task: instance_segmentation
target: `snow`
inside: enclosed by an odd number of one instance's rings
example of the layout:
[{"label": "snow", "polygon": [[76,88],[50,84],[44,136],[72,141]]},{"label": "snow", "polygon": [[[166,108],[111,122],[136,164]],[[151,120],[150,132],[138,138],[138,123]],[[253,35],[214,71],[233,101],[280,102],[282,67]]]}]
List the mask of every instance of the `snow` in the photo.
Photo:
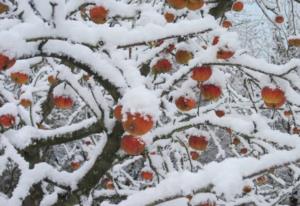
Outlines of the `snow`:
[{"label": "snow", "polygon": [[[105,176],[95,180],[96,183],[107,176],[114,181],[115,190],[105,190],[98,184],[87,197],[81,196],[82,204],[93,205],[93,198],[111,197],[115,195],[123,195],[127,198],[115,204],[105,200],[101,205],[137,206],[148,205],[159,202],[159,206],[189,205],[194,206],[208,200],[227,205],[233,205],[250,201],[263,205],[271,204],[270,200],[259,194],[259,188],[254,187],[252,178],[273,168],[284,166],[293,168],[293,185],[300,175],[297,163],[300,158],[300,140],[298,134],[291,134],[285,126],[297,127],[299,123],[300,89],[299,76],[300,60],[289,57],[279,62],[286,62],[279,65],[252,56],[241,44],[238,33],[220,27],[214,18],[206,13],[213,4],[207,4],[201,11],[175,10],[163,2],[151,2],[88,0],[71,1],[48,0],[42,1],[34,0],[28,1],[22,0],[16,5],[9,3],[13,9],[6,14],[1,14],[0,31],[0,53],[18,59],[15,65],[6,71],[0,72],[0,115],[10,114],[18,118],[14,128],[0,128],[0,176],[4,174],[9,160],[13,161],[21,171],[11,196],[0,192],[0,205],[22,205],[22,200],[28,196],[32,185],[42,182],[44,196],[40,205],[47,206],[55,204],[60,194],[65,192],[59,185],[66,186],[74,190],[100,157],[108,141],[108,136],[116,123],[112,113],[117,103],[123,106],[122,112],[124,119],[128,113],[139,113],[145,116],[149,115],[155,122],[153,129],[141,138],[146,142],[145,156],[127,157],[122,152],[118,152],[110,170],[106,171]],[[216,102],[210,102],[199,99],[197,107],[188,112],[179,112],[174,103],[176,98],[183,95],[198,100],[200,93],[197,82],[190,78],[191,70],[196,66],[205,64],[212,65],[213,75],[204,83],[219,85],[222,89],[222,97]],[[46,161],[37,162],[32,169],[24,158],[22,151],[31,146],[39,148],[39,143],[66,137],[71,133],[88,128],[98,122],[100,127],[106,126],[99,134],[90,134],[82,139],[61,145],[52,147],[56,162],[50,154]],[[54,75],[62,82],[53,89],[53,96],[71,96],[77,106],[67,111],[41,111],[51,87],[47,81],[48,75]],[[279,87],[284,91],[287,101],[282,110],[268,110],[262,107],[260,89],[265,86]],[[200,152],[200,160],[190,160],[190,149],[187,143],[188,137],[193,134],[206,136],[212,146],[213,154],[208,151]],[[153,66],[160,58],[166,58],[173,64],[172,72],[156,75],[141,74],[141,66]],[[102,5],[109,10],[108,22],[98,25],[83,17],[95,5]],[[21,86],[13,84],[8,77],[10,73],[18,71],[24,72],[30,75],[30,83]],[[193,52],[193,58],[185,65],[175,64],[174,52],[182,49]],[[227,60],[216,60],[216,53],[221,49],[228,49],[235,52],[234,56]],[[153,171],[155,176],[152,182],[143,181],[136,175],[145,170]],[[290,191],[288,182],[273,174],[268,176],[284,188],[281,193]],[[173,23],[166,23],[163,14],[168,11],[173,13],[179,18]],[[80,161],[80,168],[71,172],[65,170],[69,161]],[[33,101],[32,107],[26,109],[19,105],[19,101],[24,98]],[[215,115],[215,108],[226,110],[226,115],[220,118]],[[243,196],[244,185],[250,185],[255,191]],[[58,184],[50,192],[46,178]],[[288,118],[282,117],[285,110],[292,110],[294,116]],[[164,51],[172,43],[176,48],[172,54]],[[152,41],[165,40],[160,46],[149,46]],[[232,145],[231,141],[235,136],[241,140],[240,145]],[[214,36],[220,36],[218,45],[210,45]],[[247,148],[249,152],[245,154],[239,154],[240,148]],[[250,78],[249,89],[245,89],[243,83]],[[108,81],[107,85],[101,85],[99,78]],[[288,39],[299,38],[297,34],[289,35]],[[54,13],[50,3],[57,3]],[[82,4],[86,4],[85,10],[80,11]],[[121,94],[118,98],[113,97],[113,93]],[[270,4],[271,8],[277,8],[277,4]],[[230,129],[233,133],[227,134],[226,129]],[[206,154],[208,162],[202,161]],[[87,80],[82,75],[91,75]],[[72,66],[67,60],[74,61]],[[183,37],[189,39],[180,42]]]},{"label": "snow", "polygon": [[122,114],[126,115],[127,112],[134,114],[135,113],[139,113],[145,115],[149,115],[151,116],[153,120],[155,120],[159,117],[160,113],[160,111],[159,107],[160,101],[156,93],[142,86],[138,86],[140,87],[136,87],[128,89],[125,93],[120,103],[122,106]]}]

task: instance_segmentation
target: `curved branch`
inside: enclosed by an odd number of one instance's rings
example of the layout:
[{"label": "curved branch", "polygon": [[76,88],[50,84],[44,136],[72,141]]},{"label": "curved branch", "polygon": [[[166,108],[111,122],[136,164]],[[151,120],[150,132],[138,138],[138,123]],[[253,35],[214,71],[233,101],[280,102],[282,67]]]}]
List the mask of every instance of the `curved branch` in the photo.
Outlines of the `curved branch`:
[{"label": "curved branch", "polygon": [[76,67],[80,68],[89,74],[94,76],[95,80],[103,86],[108,92],[116,102],[117,102],[119,98],[121,95],[116,86],[112,84],[109,80],[105,79],[90,68],[90,66],[81,62],[78,61],[74,58],[65,54],[64,55],[60,55],[55,53],[49,53],[39,52],[41,53],[37,53],[31,56],[26,56],[18,58],[20,60],[24,59],[28,59],[36,57],[44,57],[57,58],[63,61],[62,62],[62,63],[68,66],[69,65],[73,65]]}]

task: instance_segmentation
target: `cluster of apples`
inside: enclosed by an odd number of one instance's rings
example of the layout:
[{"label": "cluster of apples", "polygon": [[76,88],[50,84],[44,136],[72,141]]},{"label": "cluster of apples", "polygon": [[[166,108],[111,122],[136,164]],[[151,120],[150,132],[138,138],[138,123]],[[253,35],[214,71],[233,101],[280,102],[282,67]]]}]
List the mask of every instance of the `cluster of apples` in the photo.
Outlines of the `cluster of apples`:
[{"label": "cluster of apples", "polygon": [[206,150],[208,145],[208,138],[204,136],[200,135],[191,135],[189,138],[188,143],[189,147],[190,147],[196,151],[191,151],[190,154],[192,160],[198,160],[200,156],[198,152],[197,151],[202,151]]},{"label": "cluster of apples", "polygon": [[[7,56],[3,54],[0,54],[0,71],[4,71],[12,67],[16,62],[17,61],[13,58],[10,58]],[[10,75],[11,79],[18,84],[25,84],[29,81],[29,77],[28,74],[19,71],[17,72],[12,72]]]},{"label": "cluster of apples", "polygon": [[[220,48],[217,53],[216,56],[217,59],[226,60],[232,57],[235,53],[235,52],[229,49],[228,46],[223,47],[225,48]],[[212,41],[212,45],[214,46],[218,44],[219,42],[220,37],[219,36],[215,36]],[[222,22],[224,27],[224,23],[227,22],[231,25],[231,22],[226,20]]]},{"label": "cluster of apples", "polygon": [[125,131],[130,134],[122,136],[121,145],[121,149],[122,149],[129,155],[139,155],[144,152],[145,146],[144,141],[139,137],[145,134],[151,130],[154,124],[153,118],[149,115],[143,116],[142,114],[138,113],[133,113],[127,112],[126,114],[126,118],[123,118],[122,111],[123,108],[122,105],[117,105],[114,110],[114,116],[117,120],[122,122],[122,125]]},{"label": "cluster of apples", "polygon": [[[211,77],[212,73],[212,69],[210,66],[206,65],[201,65],[203,66],[198,66],[193,68],[191,78],[196,81],[198,82],[198,87],[200,88],[202,96],[203,96],[205,100],[210,101],[214,101],[218,99],[221,96],[222,92],[221,87],[220,87],[216,85],[207,83],[208,84],[203,83],[206,81]],[[196,101],[192,98],[190,98],[185,96],[181,96],[175,100],[175,103],[178,109],[182,111],[189,111],[192,109],[196,107]]]},{"label": "cluster of apples", "polygon": [[204,1],[202,0],[167,0],[167,2],[172,8],[177,9],[181,9],[186,8],[193,11],[200,9],[204,6]]}]

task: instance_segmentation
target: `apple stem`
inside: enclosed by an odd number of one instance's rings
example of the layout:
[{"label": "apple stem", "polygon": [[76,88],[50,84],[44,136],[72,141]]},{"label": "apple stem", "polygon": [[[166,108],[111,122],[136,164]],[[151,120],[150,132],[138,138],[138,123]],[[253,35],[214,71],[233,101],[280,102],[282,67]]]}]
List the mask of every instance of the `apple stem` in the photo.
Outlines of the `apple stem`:
[{"label": "apple stem", "polygon": [[271,119],[273,120],[275,116],[275,112],[276,112],[275,108],[271,109],[273,110],[273,113]]}]

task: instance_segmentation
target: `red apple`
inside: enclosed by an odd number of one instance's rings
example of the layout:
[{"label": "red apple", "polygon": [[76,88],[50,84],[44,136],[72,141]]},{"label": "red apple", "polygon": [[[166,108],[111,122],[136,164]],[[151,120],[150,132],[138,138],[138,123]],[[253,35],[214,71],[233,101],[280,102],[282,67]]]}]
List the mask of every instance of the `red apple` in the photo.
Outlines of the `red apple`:
[{"label": "red apple", "polygon": [[224,28],[228,28],[232,27],[232,25],[231,21],[227,20],[224,20],[222,24],[222,25]]},{"label": "red apple", "polygon": [[231,58],[234,54],[235,52],[228,50],[221,50],[223,49],[219,50],[217,53],[217,57],[216,55],[217,59],[223,59],[225,60]]},{"label": "red apple", "polygon": [[261,95],[263,100],[265,104],[268,108],[272,108],[274,109],[279,108],[285,103],[286,99],[283,91],[279,88],[273,88],[275,89],[268,87],[264,87],[261,91]]},{"label": "red apple", "polygon": [[193,80],[199,81],[202,82],[208,80],[212,74],[212,70],[210,66],[202,65],[204,66],[194,67],[192,70],[192,76],[191,76]]},{"label": "red apple", "polygon": [[74,171],[75,170],[79,169],[81,165],[80,166],[80,162],[74,161],[72,161],[71,163],[71,167]]},{"label": "red apple", "polygon": [[7,56],[3,54],[0,54],[0,71],[8,69],[14,65],[16,61],[15,59],[11,59]]},{"label": "red apple", "polygon": [[248,153],[248,149],[246,148],[241,148],[240,150],[240,154],[244,154],[243,155]]},{"label": "red apple", "polygon": [[237,1],[233,3],[232,8],[233,11],[239,12],[243,10],[244,6],[243,2],[239,1]]},{"label": "red apple", "polygon": [[142,171],[141,174],[142,179],[148,181],[152,181],[153,177],[153,173],[150,171]]},{"label": "red apple", "polygon": [[168,48],[165,49],[166,54],[167,53],[171,53],[175,48],[175,45],[173,44],[169,44]]},{"label": "red apple", "polygon": [[213,38],[212,45],[215,45],[219,43],[219,36],[216,36]]},{"label": "red apple", "polygon": [[208,200],[204,202],[202,202],[198,205],[196,206],[216,206],[216,202]]},{"label": "red apple", "polygon": [[279,15],[275,17],[275,22],[278,24],[282,24],[284,21],[284,17],[280,15]]},{"label": "red apple", "polygon": [[156,73],[156,74],[169,72],[172,68],[172,65],[168,59],[162,59],[158,60],[152,68],[153,72]]},{"label": "red apple", "polygon": [[194,151],[191,151],[190,154],[192,160],[198,160],[200,156],[198,152]]},{"label": "red apple", "polygon": [[210,100],[214,101],[218,99],[221,96],[222,92],[220,87],[213,84],[202,84],[204,85],[200,85],[201,92],[205,100]]},{"label": "red apple", "polygon": [[226,113],[222,110],[215,110],[215,114],[219,117],[223,117],[225,114]]},{"label": "red apple", "polygon": [[202,151],[206,150],[206,149],[208,145],[208,141],[206,137],[202,136],[198,136],[192,135],[191,137],[190,135],[188,142],[190,147],[196,150],[198,150]]},{"label": "red apple", "polygon": [[105,7],[101,6],[95,6],[89,10],[90,17],[93,22],[97,24],[104,24],[107,20],[108,11]]},{"label": "red apple", "polygon": [[71,97],[67,96],[55,96],[53,100],[54,100],[54,104],[57,108],[62,109],[70,109],[73,105],[73,99]]},{"label": "red apple", "polygon": [[196,101],[194,99],[187,97],[182,96],[177,99],[176,99],[175,103],[178,109],[182,111],[189,111],[194,108],[196,107]]},{"label": "red apple", "polygon": [[127,117],[126,119],[122,121],[123,129],[132,135],[143,135],[150,131],[152,128],[154,124],[154,123],[151,116],[149,115],[144,116],[139,113],[133,113],[135,114],[127,113]]},{"label": "red apple", "polygon": [[145,143],[143,142],[141,138],[131,135],[126,135],[122,137],[121,142],[121,149],[125,151],[128,155],[139,155],[144,152],[145,147]]},{"label": "red apple", "polygon": [[13,115],[9,114],[4,114],[0,116],[0,125],[4,128],[8,128],[12,127],[15,123],[15,117]]}]

